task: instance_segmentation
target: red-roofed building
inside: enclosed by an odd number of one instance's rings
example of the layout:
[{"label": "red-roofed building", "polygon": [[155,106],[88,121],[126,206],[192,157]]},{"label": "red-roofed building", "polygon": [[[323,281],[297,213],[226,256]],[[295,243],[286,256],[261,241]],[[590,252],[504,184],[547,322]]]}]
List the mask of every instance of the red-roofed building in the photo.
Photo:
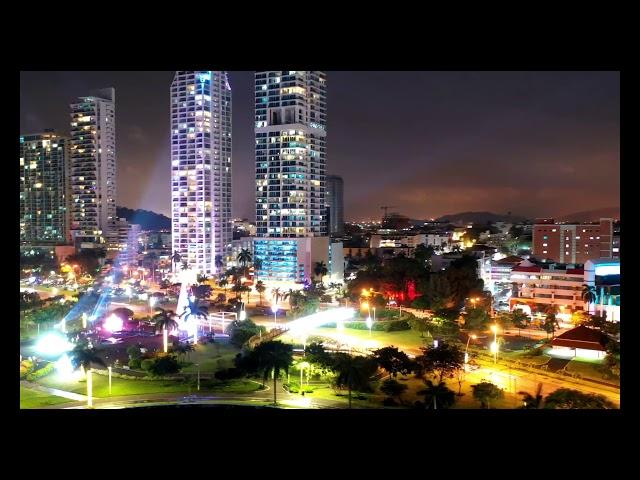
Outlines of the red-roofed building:
[{"label": "red-roofed building", "polygon": [[593,358],[603,358],[606,354],[606,346],[608,341],[608,337],[600,331],[583,326],[579,326],[565,332],[552,340],[552,354],[556,354],[562,356],[573,356]]}]

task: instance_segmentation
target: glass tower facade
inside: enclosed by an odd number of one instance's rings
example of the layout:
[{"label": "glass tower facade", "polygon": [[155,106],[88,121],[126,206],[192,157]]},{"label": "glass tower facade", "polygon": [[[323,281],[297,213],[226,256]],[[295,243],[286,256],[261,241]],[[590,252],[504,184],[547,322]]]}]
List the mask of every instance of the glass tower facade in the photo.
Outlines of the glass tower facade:
[{"label": "glass tower facade", "polygon": [[231,92],[227,72],[217,71],[177,71],[171,86],[171,175],[172,247],[191,268],[203,274],[212,274],[216,272],[216,256],[225,264],[231,251],[232,231],[231,202],[231,177],[232,171],[231,148]]},{"label": "glass tower facade", "polygon": [[68,156],[68,139],[51,133],[20,136],[20,156],[19,160],[20,180],[20,244],[63,244],[67,242],[68,228]]},{"label": "glass tower facade", "polygon": [[[255,73],[256,203],[256,228],[255,257],[262,261],[261,275],[270,280],[301,278],[299,269],[305,267],[298,264],[296,249],[287,247],[286,238],[324,237],[328,235],[325,204],[326,146],[326,74],[319,71],[261,71]],[[273,242],[271,247],[259,238],[272,238]]]},{"label": "glass tower facade", "polygon": [[80,97],[79,102],[71,105],[70,171],[71,193],[71,228],[73,240],[80,245],[86,242],[96,244],[117,243],[116,212],[116,163],[115,140],[115,90],[111,87],[94,92],[90,97]]}]

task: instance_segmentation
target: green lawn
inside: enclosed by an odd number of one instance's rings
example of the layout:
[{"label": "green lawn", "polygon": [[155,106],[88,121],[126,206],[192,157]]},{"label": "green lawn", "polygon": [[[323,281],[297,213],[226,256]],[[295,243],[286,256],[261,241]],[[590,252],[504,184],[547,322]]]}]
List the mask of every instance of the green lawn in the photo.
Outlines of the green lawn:
[{"label": "green lawn", "polygon": [[51,405],[73,402],[69,399],[52,395],[20,386],[20,409],[35,409]]},{"label": "green lawn", "polygon": [[234,358],[240,350],[233,346],[228,344],[214,343],[216,344],[196,345],[196,350],[182,357],[180,359],[192,364],[183,368],[182,373],[195,373],[199,370],[196,364],[200,364],[200,372],[208,374],[215,373],[216,371],[232,367]]},{"label": "green lawn", "polygon": [[[157,393],[194,393],[196,389],[195,381],[187,382],[172,380],[144,380],[124,379],[112,377],[112,396],[118,396],[137,395]],[[247,393],[261,389],[259,384],[248,380],[240,379],[227,382],[201,381],[201,391],[205,391],[225,393]],[[38,383],[44,386],[86,395],[86,382],[75,380],[63,380],[55,373],[39,380]],[[108,381],[108,376],[93,373],[93,395],[97,398],[109,398]]]},{"label": "green lawn", "polygon": [[[344,328],[343,333],[346,342],[363,347],[367,347],[380,348],[384,346],[394,345],[399,347],[417,349],[424,345],[423,340],[418,332],[410,330],[392,332],[372,331],[370,335],[368,330],[361,330]],[[309,332],[309,336],[334,337],[337,333],[336,329],[332,328],[315,328]],[[300,339],[285,334],[278,338],[283,341],[298,344],[300,343]]]},{"label": "green lawn", "polygon": [[586,359],[578,357],[570,361],[565,368],[567,371],[572,372],[579,373],[582,377],[605,381],[619,385],[620,381],[619,378],[615,378],[605,377],[599,369],[603,362],[602,360]]}]

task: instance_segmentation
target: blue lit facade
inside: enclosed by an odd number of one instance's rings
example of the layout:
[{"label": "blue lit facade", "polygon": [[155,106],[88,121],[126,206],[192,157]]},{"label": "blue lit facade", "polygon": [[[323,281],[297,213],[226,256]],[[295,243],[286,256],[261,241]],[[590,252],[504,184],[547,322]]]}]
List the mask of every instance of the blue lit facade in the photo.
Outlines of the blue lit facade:
[{"label": "blue lit facade", "polygon": [[262,261],[262,266],[259,274],[274,281],[295,282],[304,279],[304,265],[299,265],[298,260],[298,242],[295,240],[277,240],[255,239],[254,244],[254,255]]}]

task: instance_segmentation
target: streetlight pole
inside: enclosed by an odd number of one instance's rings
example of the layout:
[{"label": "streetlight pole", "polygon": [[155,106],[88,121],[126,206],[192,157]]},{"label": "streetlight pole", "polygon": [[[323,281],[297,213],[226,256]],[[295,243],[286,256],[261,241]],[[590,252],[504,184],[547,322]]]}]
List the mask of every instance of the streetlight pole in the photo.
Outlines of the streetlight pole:
[{"label": "streetlight pole", "polygon": [[492,349],[494,354],[494,364],[498,363],[497,362],[497,354],[498,350],[497,337],[497,330],[498,328],[496,324],[495,324],[491,326],[491,330],[493,331],[494,335],[494,341],[492,345]]},{"label": "streetlight pole", "polygon": [[197,391],[200,391],[200,368],[199,364],[196,364],[197,368]]},{"label": "streetlight pole", "polygon": [[468,363],[468,348],[470,340],[472,337],[474,340],[478,337],[474,334],[470,335],[469,334],[468,339],[466,344],[465,353],[465,360],[464,358],[465,368]]},{"label": "streetlight pole", "polygon": [[109,395],[113,394],[112,393],[112,366],[108,366],[109,380]]}]

